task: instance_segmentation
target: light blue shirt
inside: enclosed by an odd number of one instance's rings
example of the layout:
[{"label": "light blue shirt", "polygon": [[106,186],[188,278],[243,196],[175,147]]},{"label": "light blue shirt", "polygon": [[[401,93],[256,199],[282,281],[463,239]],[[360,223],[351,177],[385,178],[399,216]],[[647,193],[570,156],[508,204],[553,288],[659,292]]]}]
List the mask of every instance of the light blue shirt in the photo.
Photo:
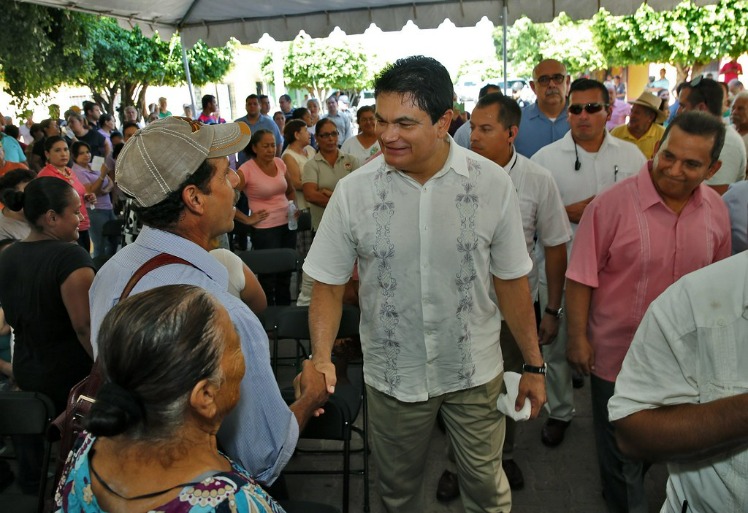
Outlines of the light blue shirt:
[{"label": "light blue shirt", "polygon": [[564,108],[556,119],[552,121],[543,113],[539,109],[537,103],[533,103],[522,109],[522,116],[520,124],[519,132],[515,141],[515,149],[521,154],[528,158],[532,157],[540,149],[560,139],[569,131],[569,127],[566,108]]},{"label": "light blue shirt", "polygon": [[225,419],[219,433],[219,440],[229,456],[236,460],[260,481],[269,484],[275,480],[292,455],[298,439],[299,431],[297,421],[281,396],[270,363],[268,338],[260,322],[242,301],[228,293],[228,270],[205,250],[191,241],[171,233],[144,226],[136,241],[116,253],[97,273],[89,293],[91,316],[91,338],[95,356],[98,352],[97,335],[105,315],[117,302],[130,277],[148,260],[163,252],[182,258],[196,267],[174,264],[155,269],[143,277],[132,290],[131,295],[160,286],[175,284],[189,284],[199,286],[211,293],[227,310],[240,336],[243,353],[248,369],[241,383],[241,397],[237,406]]},{"label": "light blue shirt", "polygon": [[722,197],[727,206],[730,218],[732,237],[732,253],[736,254],[748,249],[748,181],[741,181],[732,184]]},{"label": "light blue shirt", "polygon": [[18,141],[9,136],[2,134],[2,144],[5,154],[5,160],[8,162],[26,162],[27,159]]},{"label": "light blue shirt", "polygon": [[456,131],[453,138],[458,145],[466,149],[470,149],[470,140],[471,132],[470,123],[466,122],[461,125]]}]

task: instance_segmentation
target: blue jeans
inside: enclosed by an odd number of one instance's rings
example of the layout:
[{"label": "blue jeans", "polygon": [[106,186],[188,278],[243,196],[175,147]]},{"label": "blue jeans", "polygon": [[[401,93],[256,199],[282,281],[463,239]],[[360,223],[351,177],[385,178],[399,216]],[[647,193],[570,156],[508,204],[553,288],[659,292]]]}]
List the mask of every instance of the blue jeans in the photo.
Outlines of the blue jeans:
[{"label": "blue jeans", "polygon": [[94,245],[94,249],[93,258],[106,255],[110,256],[114,254],[117,246],[117,240],[111,237],[103,237],[103,228],[105,223],[116,218],[115,217],[112,209],[100,209],[96,208],[89,210],[90,226],[89,232]]}]

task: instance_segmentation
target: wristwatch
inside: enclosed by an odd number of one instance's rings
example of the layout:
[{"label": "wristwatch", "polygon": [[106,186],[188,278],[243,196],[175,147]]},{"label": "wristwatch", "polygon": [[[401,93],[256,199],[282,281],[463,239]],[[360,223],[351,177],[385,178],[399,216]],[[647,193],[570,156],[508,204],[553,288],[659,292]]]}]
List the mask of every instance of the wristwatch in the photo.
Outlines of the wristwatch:
[{"label": "wristwatch", "polygon": [[556,310],[549,308],[551,307],[546,307],[544,311],[548,314],[555,317],[560,320],[561,319],[562,319],[564,315],[564,311],[563,307],[560,307]]},{"label": "wristwatch", "polygon": [[543,362],[543,365],[539,367],[537,366],[532,366],[527,364],[523,364],[522,369],[523,372],[546,375],[547,368],[547,364]]}]

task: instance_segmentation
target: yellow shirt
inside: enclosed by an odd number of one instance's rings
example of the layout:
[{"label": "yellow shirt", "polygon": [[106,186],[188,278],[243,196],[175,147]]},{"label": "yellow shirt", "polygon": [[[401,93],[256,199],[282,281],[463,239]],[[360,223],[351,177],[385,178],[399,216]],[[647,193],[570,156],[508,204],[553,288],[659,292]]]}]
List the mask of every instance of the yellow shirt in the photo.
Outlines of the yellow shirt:
[{"label": "yellow shirt", "polygon": [[639,139],[635,138],[630,132],[626,124],[620,125],[611,130],[610,134],[620,139],[633,143],[640,149],[647,159],[651,159],[655,151],[655,146],[661,139],[666,129],[661,125],[653,123],[647,132]]}]

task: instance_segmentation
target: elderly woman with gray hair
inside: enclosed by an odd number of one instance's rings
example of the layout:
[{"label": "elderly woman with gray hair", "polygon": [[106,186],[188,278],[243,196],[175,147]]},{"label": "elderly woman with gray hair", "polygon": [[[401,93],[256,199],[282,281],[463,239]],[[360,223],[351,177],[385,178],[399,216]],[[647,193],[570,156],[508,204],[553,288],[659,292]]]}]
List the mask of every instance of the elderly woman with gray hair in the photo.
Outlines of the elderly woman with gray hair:
[{"label": "elderly woman with gray hair", "polygon": [[104,381],[87,420],[87,431],[70,454],[55,497],[57,510],[84,513],[145,511],[176,512],[283,512],[282,508],[256,484],[243,468],[218,451],[216,436],[222,421],[237,403],[245,366],[238,335],[226,310],[211,296],[199,287],[184,285],[170,285],[147,291],[124,300],[111,310],[104,319],[99,335],[99,364]]}]

